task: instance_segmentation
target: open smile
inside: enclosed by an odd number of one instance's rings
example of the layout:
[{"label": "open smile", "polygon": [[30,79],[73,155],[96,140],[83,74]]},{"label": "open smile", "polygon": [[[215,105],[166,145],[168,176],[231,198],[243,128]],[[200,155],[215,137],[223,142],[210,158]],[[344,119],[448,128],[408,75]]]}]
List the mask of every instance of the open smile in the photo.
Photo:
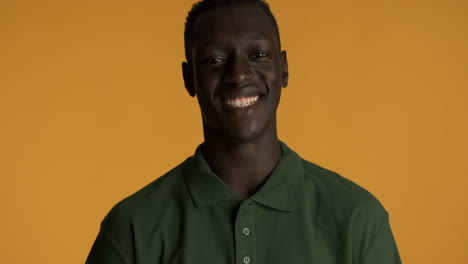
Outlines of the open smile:
[{"label": "open smile", "polygon": [[227,99],[223,100],[223,104],[229,107],[236,108],[244,108],[252,105],[258,102],[260,95],[256,95],[252,96],[242,96],[234,98]]}]

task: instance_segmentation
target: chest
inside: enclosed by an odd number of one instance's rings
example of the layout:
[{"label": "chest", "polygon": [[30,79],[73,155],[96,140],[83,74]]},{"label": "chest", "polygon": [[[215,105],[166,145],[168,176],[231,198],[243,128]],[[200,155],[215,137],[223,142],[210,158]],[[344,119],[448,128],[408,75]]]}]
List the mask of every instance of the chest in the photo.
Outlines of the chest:
[{"label": "chest", "polygon": [[312,212],[297,210],[293,213],[275,210],[247,201],[240,204],[231,204],[223,206],[205,208],[194,210],[180,210],[179,217],[165,220],[152,227],[152,231],[141,231],[136,241],[143,241],[136,245],[136,257],[137,263],[191,264],[278,264],[291,263],[298,264],[302,263],[306,264],[349,263],[342,261],[348,253],[346,246],[341,243],[341,234],[328,232],[317,223]]}]

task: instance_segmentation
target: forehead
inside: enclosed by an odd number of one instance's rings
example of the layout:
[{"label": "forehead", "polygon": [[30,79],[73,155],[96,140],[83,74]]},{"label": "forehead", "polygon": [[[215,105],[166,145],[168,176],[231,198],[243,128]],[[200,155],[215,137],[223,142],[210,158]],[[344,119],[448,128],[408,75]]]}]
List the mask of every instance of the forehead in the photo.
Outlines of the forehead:
[{"label": "forehead", "polygon": [[262,40],[271,41],[278,45],[278,37],[272,21],[260,7],[253,5],[245,4],[226,7],[220,7],[209,10],[203,13],[196,19],[193,27],[192,40],[196,43],[200,44],[208,42],[225,41],[234,41],[238,39],[248,37],[255,40]]}]

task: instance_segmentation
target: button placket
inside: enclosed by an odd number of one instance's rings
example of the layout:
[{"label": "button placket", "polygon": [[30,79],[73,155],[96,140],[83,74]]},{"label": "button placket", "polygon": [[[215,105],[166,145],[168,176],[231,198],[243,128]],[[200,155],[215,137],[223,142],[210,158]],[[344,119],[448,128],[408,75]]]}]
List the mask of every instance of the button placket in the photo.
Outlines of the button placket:
[{"label": "button placket", "polygon": [[241,264],[256,264],[256,247],[255,224],[255,209],[251,200],[247,200],[242,202],[238,209],[235,226],[235,235],[236,257],[236,263]]}]

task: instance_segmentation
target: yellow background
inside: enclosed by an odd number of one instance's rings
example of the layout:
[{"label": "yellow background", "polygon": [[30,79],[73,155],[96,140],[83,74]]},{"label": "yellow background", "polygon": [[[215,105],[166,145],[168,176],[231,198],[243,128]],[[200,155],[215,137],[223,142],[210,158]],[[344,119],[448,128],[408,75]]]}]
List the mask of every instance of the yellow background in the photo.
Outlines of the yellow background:
[{"label": "yellow background", "polygon": [[[184,160],[203,139],[196,100],[188,96],[183,86],[180,67],[183,56],[183,25],[192,1],[152,1],[146,0],[118,1],[0,0],[0,192],[2,203],[0,222],[0,263],[83,263],[98,231],[100,221],[114,204],[136,191]],[[343,1],[271,0],[271,6],[279,21],[284,49],[288,51],[290,67],[290,85],[284,91],[279,111],[279,136],[304,158],[337,172],[366,188],[378,197],[390,213],[392,226],[404,263],[468,263],[468,224],[467,197],[468,179],[468,2],[464,0],[373,0]]]}]

